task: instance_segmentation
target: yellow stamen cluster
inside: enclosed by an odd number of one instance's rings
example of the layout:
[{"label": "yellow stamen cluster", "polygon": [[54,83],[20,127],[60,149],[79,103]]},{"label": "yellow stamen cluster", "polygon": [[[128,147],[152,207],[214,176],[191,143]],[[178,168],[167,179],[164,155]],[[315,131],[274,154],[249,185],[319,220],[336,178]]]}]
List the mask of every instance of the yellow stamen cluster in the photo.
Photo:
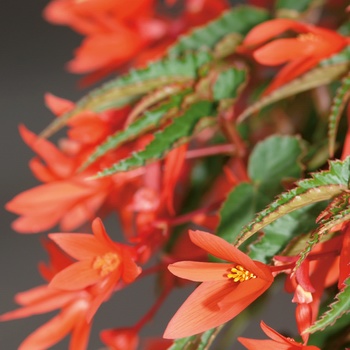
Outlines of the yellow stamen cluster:
[{"label": "yellow stamen cluster", "polygon": [[96,270],[100,270],[99,272],[102,277],[106,276],[107,275],[118,268],[120,264],[120,260],[118,254],[110,252],[108,253],[107,253],[102,256],[97,256],[94,260],[92,267],[92,268]]},{"label": "yellow stamen cluster", "polygon": [[234,282],[243,282],[252,279],[256,278],[256,275],[245,269],[240,265],[236,265],[235,267],[231,269],[231,273],[228,273],[227,276],[229,279],[233,279]]},{"label": "yellow stamen cluster", "polygon": [[298,35],[297,39],[303,42],[310,41],[319,41],[320,39],[320,38],[312,33],[304,33],[306,34],[302,34]]}]

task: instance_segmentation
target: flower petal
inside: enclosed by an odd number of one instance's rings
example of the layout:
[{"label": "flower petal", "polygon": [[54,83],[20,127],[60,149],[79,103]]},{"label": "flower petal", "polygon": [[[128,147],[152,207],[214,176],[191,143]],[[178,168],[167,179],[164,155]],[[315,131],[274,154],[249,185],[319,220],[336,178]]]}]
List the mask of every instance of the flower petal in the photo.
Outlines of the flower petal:
[{"label": "flower petal", "polygon": [[253,55],[257,62],[266,65],[273,66],[282,64],[289,61],[294,60],[303,56],[313,55],[312,54],[315,48],[315,43],[304,42],[295,38],[288,38],[282,39],[275,40],[254,51]]},{"label": "flower petal", "polygon": [[50,93],[45,93],[44,97],[45,101],[45,105],[50,109],[52,113],[58,116],[71,110],[75,105],[72,101],[56,96]]},{"label": "flower petal", "polygon": [[287,19],[275,19],[273,20],[267,21],[256,26],[248,33],[244,40],[243,44],[247,46],[251,46],[261,44],[274,37],[290,29],[294,30],[298,32],[304,32],[308,31],[309,26],[306,25],[299,22]]},{"label": "flower petal", "polygon": [[236,264],[241,265],[246,269],[255,274],[258,275],[262,272],[257,267],[253,260],[234,246],[223,239],[219,237],[209,233],[202,231],[191,231],[190,229],[189,234],[191,239],[193,243],[205,250],[211,254],[221,259],[232,262]]},{"label": "flower petal", "polygon": [[27,216],[22,216],[18,218],[12,222],[11,226],[13,230],[19,233],[28,234],[36,233],[48,230],[57,224],[62,214],[60,211],[57,211],[53,213],[48,213],[44,215],[32,216],[33,215]]},{"label": "flower petal", "polygon": [[102,220],[99,218],[95,218],[93,222],[92,223],[92,228],[94,235],[98,241],[108,246],[114,247],[115,246],[115,242],[113,242],[107,233],[103,224]]},{"label": "flower petal", "polygon": [[219,307],[217,303],[223,297],[232,292],[232,291],[235,286],[225,281],[215,281],[213,282],[204,282],[192,293],[177,311],[169,323],[166,329],[163,337],[169,339],[181,338],[202,332],[224,323],[234,317],[230,309],[222,310]]},{"label": "flower petal", "polygon": [[[103,302],[107,300],[111,295],[113,291],[118,280],[117,278],[106,278],[97,284],[95,290],[99,289],[98,290],[98,293],[91,304],[89,309],[86,315],[86,319],[89,323],[90,322],[99,308]],[[116,274],[111,277],[118,275]]]},{"label": "flower petal", "polygon": [[264,92],[264,96],[268,94],[279,87],[287,83],[301,75],[312,68],[317,65],[320,59],[318,58],[306,57],[302,57],[289,63],[280,70],[272,82],[266,89]]},{"label": "flower petal", "polygon": [[228,280],[227,275],[229,271],[233,266],[232,264],[211,263],[203,262],[185,261],[181,261],[167,266],[171,273],[172,273],[178,277],[184,278],[193,281],[201,282],[206,281],[217,281]]},{"label": "flower petal", "polygon": [[19,125],[19,131],[23,140],[39,157],[43,159],[46,163],[54,172],[60,176],[65,177],[71,174],[73,167],[73,162],[64,154],[53,144],[43,138],[39,137],[27,129],[24,125]]},{"label": "flower petal", "polygon": [[132,259],[131,255],[124,248],[122,252],[121,252],[123,268],[122,266],[122,278],[125,283],[129,283],[133,282],[142,271],[142,270]]},{"label": "flower petal", "polygon": [[78,290],[83,289],[97,282],[102,278],[98,270],[92,268],[92,264],[91,260],[85,260],[74,263],[55,275],[51,281],[49,286],[54,288],[66,290]]},{"label": "flower petal", "polygon": [[44,350],[49,348],[55,344],[67,335],[74,326],[76,321],[78,310],[71,308],[64,310],[59,314],[46,323],[40,327],[26,338],[21,344],[18,350]]},{"label": "flower petal", "polygon": [[289,350],[293,349],[294,350],[299,349],[295,347],[291,348],[290,344],[279,344],[272,340],[267,340],[249,339],[240,337],[236,339],[244,346],[249,350],[272,350],[270,349],[277,350]]},{"label": "flower petal", "polygon": [[84,260],[91,259],[99,255],[103,255],[108,251],[105,246],[92,235],[91,234],[77,233],[69,234],[71,233],[54,233],[48,235],[61,249],[74,258],[78,260]]},{"label": "flower petal", "polygon": [[69,349],[74,350],[86,350],[88,346],[88,344],[91,328],[91,322],[87,322],[85,315],[81,315],[83,316],[79,322],[77,323],[72,332],[70,341],[69,345]]},{"label": "flower petal", "polygon": [[62,306],[75,299],[77,297],[73,293],[65,292],[58,290],[51,290],[51,292],[49,288],[46,288],[46,294],[48,295],[43,295],[40,300],[35,300],[35,301],[15,310],[0,315],[0,321],[6,321],[15,319],[28,317],[34,315],[45,313],[49,312],[62,307]]},{"label": "flower petal", "polygon": [[[230,281],[230,283],[237,285],[233,291],[222,298],[218,301],[218,305],[222,308],[226,308],[235,309],[237,314],[240,312],[267,290],[271,284],[271,282],[267,282],[259,278],[257,278],[242,282],[236,282]],[[237,300],[242,300],[238,303]]]},{"label": "flower petal", "polygon": [[277,342],[285,342],[290,345],[291,344],[286,337],[283,336],[277,332],[277,331],[270,327],[262,321],[261,320],[260,326],[264,333],[271,339]]},{"label": "flower petal", "polygon": [[343,232],[344,232],[344,237],[341,250],[340,257],[339,265],[340,269],[339,274],[338,288],[342,290],[345,286],[344,280],[345,281],[350,275],[350,224],[347,224]]}]

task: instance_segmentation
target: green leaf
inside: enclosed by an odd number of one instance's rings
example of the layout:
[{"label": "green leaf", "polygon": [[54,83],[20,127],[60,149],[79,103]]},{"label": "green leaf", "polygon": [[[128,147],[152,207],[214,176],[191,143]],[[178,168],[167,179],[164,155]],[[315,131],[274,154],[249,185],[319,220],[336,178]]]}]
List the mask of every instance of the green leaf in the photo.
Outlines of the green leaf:
[{"label": "green leaf", "polygon": [[308,11],[313,8],[323,5],[324,1],[325,0],[297,0],[299,1],[291,0],[277,0],[276,5],[277,17],[282,17],[295,18],[293,19],[300,17],[300,15]]},{"label": "green leaf", "polygon": [[264,263],[268,263],[272,257],[281,252],[290,242],[294,238],[302,233],[306,233],[316,228],[315,220],[323,205],[321,207],[319,202],[299,209],[280,218],[264,228],[264,233],[262,237],[260,237],[258,241],[253,243],[249,247],[249,255],[252,259],[260,261]]},{"label": "green leaf", "polygon": [[253,183],[242,183],[235,187],[229,194],[220,211],[220,223],[216,234],[228,241],[235,241],[243,226],[253,219],[254,215],[272,201],[275,196],[283,190],[281,183],[283,179],[294,178],[300,178],[302,171],[302,167],[299,160],[303,153],[303,148],[299,138],[287,136],[272,136],[258,144],[253,150],[248,163],[248,171]]},{"label": "green leaf", "polygon": [[350,36],[350,20],[348,20],[344,22],[338,29],[338,33],[344,36]]},{"label": "green leaf", "polygon": [[[333,350],[337,348],[334,346],[334,342],[341,337],[344,336],[344,332],[348,335],[348,329],[350,322],[350,313],[346,313],[348,314],[343,314],[341,318],[338,318],[332,326],[326,328],[320,332],[310,334],[309,343],[319,347],[325,350]],[[319,313],[322,314],[328,309],[328,305],[332,303],[334,296],[335,295],[331,294],[322,302]]]},{"label": "green leaf", "polygon": [[251,236],[279,218],[287,214],[310,204],[330,199],[348,189],[348,183],[350,175],[350,156],[344,161],[336,161],[330,162],[330,170],[311,174],[312,178],[299,181],[293,189],[278,196],[276,200],[265,208],[265,209],[256,215],[255,219],[242,230],[235,243],[238,246]]},{"label": "green leaf", "polygon": [[260,191],[273,198],[276,195],[283,190],[281,182],[284,179],[299,179],[302,174],[302,165],[300,160],[304,152],[301,140],[297,137],[285,136],[272,136],[257,144],[251,154],[248,165],[248,174],[256,186],[259,187]]},{"label": "green leaf", "polygon": [[254,214],[266,205],[266,198],[260,198],[259,194],[255,189],[253,184],[249,183],[241,183],[233,188],[233,189],[229,194],[221,208],[220,213],[220,223],[217,230],[217,235],[230,242],[234,240],[234,239],[245,225],[254,217]]},{"label": "green leaf", "polygon": [[213,95],[215,101],[219,101],[223,99],[232,98],[236,98],[240,91],[240,89],[246,81],[246,71],[242,69],[238,69],[233,67],[220,72],[214,84],[213,89]]},{"label": "green leaf", "polygon": [[334,156],[336,136],[340,119],[345,106],[350,97],[350,71],[343,79],[340,86],[337,90],[332,102],[331,111],[328,120],[328,128],[329,146],[329,150],[330,158]]},{"label": "green leaf", "polygon": [[159,107],[155,109],[150,111],[146,111],[142,117],[138,118],[135,122],[130,125],[124,130],[117,132],[109,137],[107,139],[104,143],[97,147],[95,151],[91,154],[87,161],[82,165],[81,170],[84,169],[95,161],[100,157],[107,153],[109,150],[114,149],[126,142],[134,139],[138,136],[154,128],[159,126],[162,121],[164,121],[165,117],[167,113],[175,108],[179,108],[183,100],[184,94],[179,94],[172,97],[169,102],[165,103]]},{"label": "green leaf", "polygon": [[314,324],[305,331],[305,333],[313,333],[317,331],[321,331],[327,327],[333,325],[337,319],[338,319],[343,315],[348,313],[350,309],[350,277],[345,280],[345,287],[335,296],[336,300],[330,305],[330,309],[325,312]]},{"label": "green leaf", "polygon": [[222,328],[222,326],[219,326],[219,327],[211,329],[201,334],[175,340],[173,344],[167,349],[169,350],[205,350],[209,349],[209,348],[216,336],[220,331]]},{"label": "green leaf", "polygon": [[173,344],[167,349],[169,350],[190,350],[193,345],[194,345],[197,337],[195,336],[191,336],[189,337],[183,338],[175,340]]},{"label": "green leaf", "polygon": [[270,94],[263,97],[244,110],[237,118],[238,122],[241,122],[250,115],[273,103],[301,92],[306,91],[321,85],[325,85],[337,79],[347,71],[350,65],[348,60],[339,64],[327,65],[316,68],[310,71],[277,89],[271,92]]},{"label": "green leaf", "polygon": [[156,133],[153,140],[148,144],[144,150],[136,153],[133,153],[132,156],[119,162],[108,168],[98,173],[96,177],[101,177],[111,175],[117,172],[121,172],[143,166],[148,163],[156,160],[164,158],[167,153],[172,149],[186,142],[190,139],[199,123],[204,117],[213,116],[215,112],[215,107],[213,103],[208,101],[201,101],[193,104],[181,116],[174,119],[172,123],[163,130]]},{"label": "green leaf", "polygon": [[[209,51],[213,51],[220,41],[225,39],[225,37],[229,35],[231,39],[232,39],[232,34],[236,34],[236,36],[243,38],[253,27],[269,18],[268,12],[255,7],[245,6],[240,6],[226,12],[220,17],[202,27],[195,29],[187,35],[181,36],[179,40],[170,48],[168,52],[169,56],[176,57],[190,51],[196,51],[204,49]],[[231,40],[231,50],[226,50],[231,53],[232,53],[237,43],[235,40]],[[223,57],[223,55],[218,56]]]},{"label": "green leaf", "polygon": [[101,112],[109,109],[121,107],[138,99],[149,91],[159,87],[173,83],[187,83],[197,78],[199,68],[212,60],[212,56],[207,52],[200,52],[196,53],[190,53],[180,58],[165,58],[161,60],[150,63],[147,68],[130,71],[128,74],[117,78],[94,90],[85,97],[78,101],[74,109],[56,119],[41,133],[40,137],[48,137],[65,125],[69,119],[84,111]]}]

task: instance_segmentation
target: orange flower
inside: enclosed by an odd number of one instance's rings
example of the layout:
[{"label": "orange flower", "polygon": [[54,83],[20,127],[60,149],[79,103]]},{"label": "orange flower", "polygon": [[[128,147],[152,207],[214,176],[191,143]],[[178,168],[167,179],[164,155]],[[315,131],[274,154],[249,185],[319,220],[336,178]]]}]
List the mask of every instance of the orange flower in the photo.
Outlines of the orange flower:
[{"label": "orange flower", "polygon": [[86,36],[79,48],[75,50],[75,58],[68,63],[68,70],[75,73],[92,73],[82,80],[82,84],[90,84],[116,70],[122,69],[133,61],[138,65],[143,65],[151,59],[157,58],[164,54],[167,47],[176,40],[179,35],[187,31],[192,27],[201,25],[216,17],[223,11],[229,7],[228,0],[185,0],[183,16],[166,16],[156,11],[158,7],[155,0],[134,0],[126,6],[124,0],[54,0],[49,3],[44,12],[45,19],[54,24],[66,25]]},{"label": "orange flower", "polygon": [[19,347],[19,350],[42,350],[47,349],[63,339],[67,334],[72,333],[69,350],[86,350],[91,326],[91,322],[87,320],[86,316],[89,311],[92,304],[93,298],[87,291],[61,291],[50,288],[46,285],[42,285],[29,290],[25,292],[19,293],[15,296],[16,301],[21,305],[21,308],[6,313],[0,316],[0,321],[7,321],[43,313],[50,312],[56,309],[61,309],[60,313],[54,317],[35,331],[24,340]]},{"label": "orange flower", "polygon": [[246,37],[243,43],[244,47],[250,47],[262,44],[276,36],[288,30],[296,31],[299,35],[295,38],[281,38],[272,41],[255,50],[253,54],[254,58],[260,63],[265,65],[272,66],[288,63],[285,67],[282,68],[264,93],[266,94],[299,76],[317,65],[322,60],[341,50],[349,43],[349,39],[344,37],[332,30],[303,23],[288,19],[274,19],[258,25],[251,30]]},{"label": "orange flower", "polygon": [[235,247],[219,237],[202,231],[190,231],[190,239],[197,245],[213,255],[231,263],[216,263],[185,261],[169,265],[169,270],[176,276],[203,283],[195,290],[175,314],[165,330],[164,337],[171,339],[184,337],[199,333],[220,325],[232,319],[262,294],[273,283],[273,277],[268,266],[258,261],[254,261]]},{"label": "orange flower", "polygon": [[[71,350],[86,350],[91,326],[91,316],[89,321],[87,315],[96,309],[94,302],[98,296],[92,289],[88,290],[67,291],[57,290],[49,287],[45,284],[36,287],[24,292],[16,294],[15,300],[21,307],[15,310],[5,313],[0,316],[0,321],[8,321],[29,316],[51,312],[57,309],[61,309],[60,312],[49,321],[40,327],[25,339],[19,347],[19,350],[42,350],[47,349],[57,343],[71,332],[71,338],[69,348]],[[44,245],[50,257],[50,264],[40,263],[39,270],[45,279],[50,280],[54,274],[69,266],[72,262],[53,242],[47,241]]]},{"label": "orange flower", "polygon": [[103,289],[100,296],[102,300],[105,300],[119,282],[132,283],[141,272],[141,268],[137,266],[133,259],[130,247],[113,242],[107,234],[101,220],[98,218],[93,221],[92,225],[93,235],[89,234],[78,234],[62,233],[50,234],[49,237],[64,251],[78,261],[64,269],[54,276],[50,283],[50,287],[67,290],[79,290],[96,284],[101,285]]},{"label": "orange flower", "polygon": [[110,329],[104,330],[100,332],[100,337],[103,343],[111,350],[137,350],[139,342],[139,338],[137,330],[130,328],[120,328],[118,329]]},{"label": "orange flower", "polygon": [[113,180],[109,179],[105,179],[90,181],[85,181],[86,175],[92,175],[93,173],[83,173],[76,175],[74,173],[79,163],[75,158],[68,156],[55,147],[52,143],[38,137],[21,125],[20,130],[22,137],[25,141],[40,157],[46,164],[37,158],[34,158],[30,163],[30,167],[32,171],[37,178],[45,183],[23,192],[19,194],[6,204],[6,209],[22,216],[14,221],[12,225],[13,229],[22,233],[34,233],[46,230],[60,222],[62,230],[72,230],[81,225],[88,220],[92,220],[98,210],[107,199],[113,188]]},{"label": "orange flower", "polygon": [[295,342],[293,339],[285,337],[280,334],[273,329],[268,326],[262,321],[261,323],[261,327],[264,332],[271,340],[261,340],[251,339],[239,337],[238,341],[242,344],[249,350],[272,350],[270,349],[279,350],[320,350],[318,347],[310,345],[304,345],[300,343]]}]

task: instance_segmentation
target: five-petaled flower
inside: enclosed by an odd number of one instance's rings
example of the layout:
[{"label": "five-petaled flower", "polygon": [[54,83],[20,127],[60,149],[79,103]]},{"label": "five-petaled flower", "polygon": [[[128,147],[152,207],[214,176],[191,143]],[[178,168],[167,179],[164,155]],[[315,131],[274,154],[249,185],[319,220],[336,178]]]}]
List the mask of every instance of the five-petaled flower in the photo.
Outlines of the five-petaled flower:
[{"label": "five-petaled flower", "polygon": [[184,261],[169,265],[169,270],[176,276],[199,282],[203,282],[189,297],[176,313],[165,330],[164,337],[172,339],[193,335],[223,324],[236,316],[270,287],[273,281],[273,277],[269,267],[261,262],[255,261],[226,241],[219,237],[202,231],[190,231],[190,239],[197,245],[218,258],[228,261],[230,263],[219,263]]},{"label": "five-petaled flower", "polygon": [[320,61],[343,49],[349,43],[349,39],[332,30],[311,25],[288,19],[274,19],[258,25],[251,30],[246,37],[243,43],[244,47],[255,47],[262,44],[276,36],[290,30],[300,33],[296,38],[280,38],[272,41],[255,50],[253,56],[259,63],[270,66],[280,65],[288,62],[288,64],[281,69],[265,92],[266,94],[306,72],[317,65]]},{"label": "five-petaled flower", "polygon": [[99,300],[96,301],[96,308],[107,299],[119,283],[127,284],[133,282],[141,272],[141,268],[134,261],[132,252],[130,247],[112,241],[106,232],[102,222],[98,217],[92,222],[93,235],[80,233],[76,234],[72,233],[60,233],[50,234],[49,237],[64,251],[78,261],[69,266],[56,274],[50,283],[50,287],[66,290],[79,290],[88,287],[95,286],[99,291]]},{"label": "five-petaled flower", "polygon": [[320,350],[318,347],[311,345],[306,345],[296,342],[292,338],[285,337],[270,327],[266,325],[262,320],[261,323],[261,327],[264,332],[271,340],[263,340],[251,339],[239,337],[238,340],[241,343],[249,350],[268,350],[272,349],[277,350]]}]

